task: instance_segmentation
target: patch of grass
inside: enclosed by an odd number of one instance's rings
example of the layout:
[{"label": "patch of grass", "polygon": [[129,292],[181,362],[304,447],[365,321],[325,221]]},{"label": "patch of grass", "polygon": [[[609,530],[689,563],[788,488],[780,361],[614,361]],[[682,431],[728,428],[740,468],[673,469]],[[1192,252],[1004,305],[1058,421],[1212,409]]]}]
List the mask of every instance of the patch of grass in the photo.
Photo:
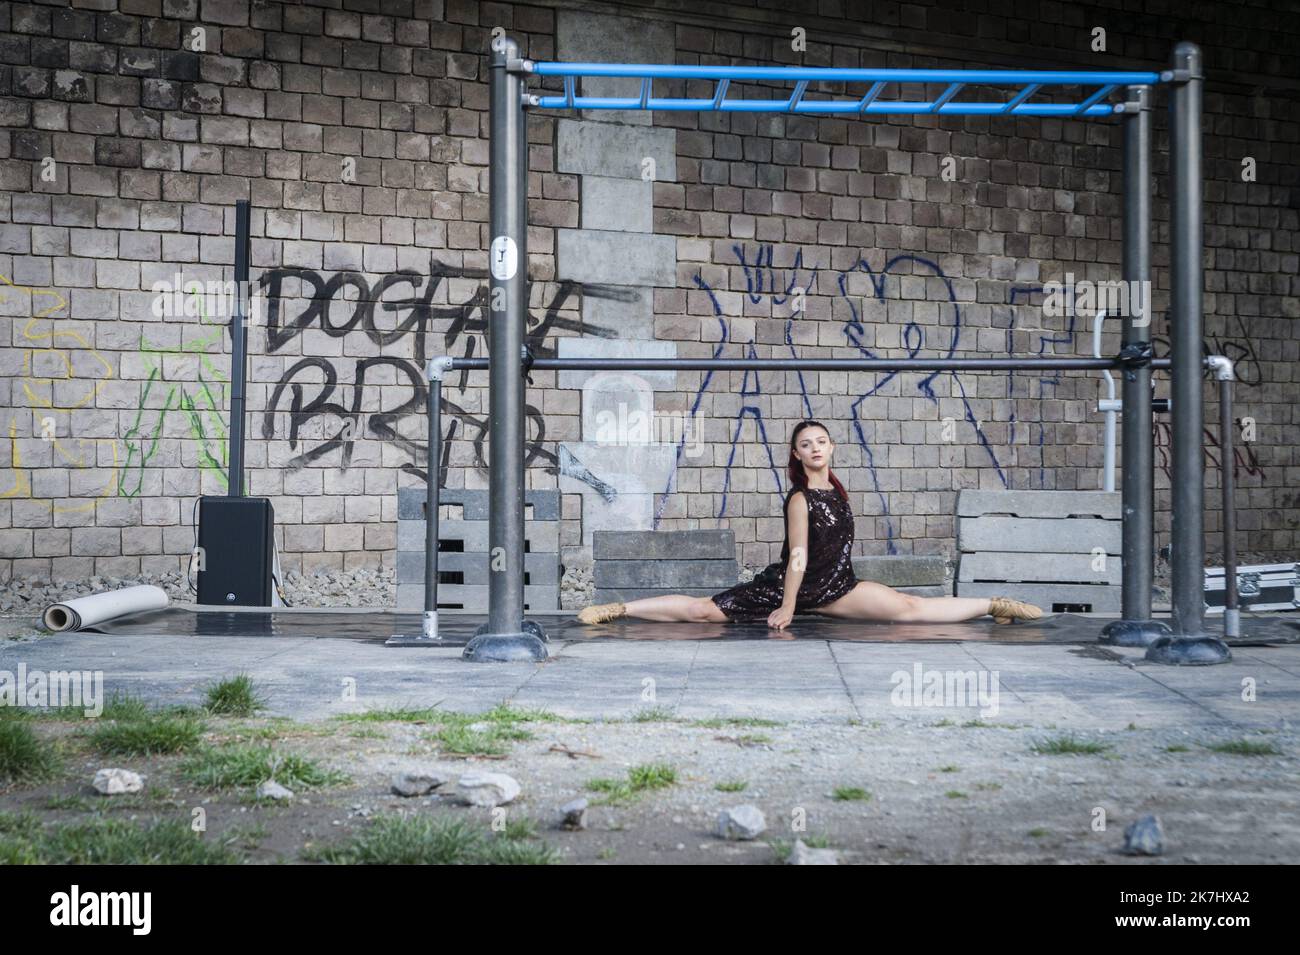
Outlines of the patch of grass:
[{"label": "patch of grass", "polygon": [[1173,744],[1165,748],[1165,752],[1172,753],[1182,753],[1190,751],[1190,747],[1183,744]]},{"label": "patch of grass", "polygon": [[721,792],[740,792],[745,790],[748,786],[748,782],[743,780],[733,780],[729,781],[720,781],[714,785],[714,789]]},{"label": "patch of grass", "polygon": [[872,794],[868,791],[860,787],[839,786],[833,789],[831,795],[832,799],[839,801],[870,801]]},{"label": "patch of grass", "polygon": [[755,728],[769,728],[784,727],[786,723],[781,721],[751,717],[725,718],[718,717],[691,721],[689,725],[700,728],[713,729],[718,729],[734,727]]},{"label": "patch of grass", "polygon": [[437,743],[442,752],[453,755],[469,756],[474,755],[504,755],[508,750],[496,733],[472,730],[465,726],[453,725],[442,727],[429,738]]},{"label": "patch of grass", "polygon": [[97,807],[92,799],[84,796],[66,795],[52,795],[45,802],[43,808],[48,811],[60,811],[93,812]]},{"label": "patch of grass", "polygon": [[1127,725],[1126,729],[1130,731],[1134,731],[1138,729],[1137,725],[1135,723],[1131,722]]},{"label": "patch of grass", "polygon": [[233,677],[222,680],[208,687],[205,696],[205,709],[214,715],[250,718],[265,707],[267,701],[258,693],[251,676],[243,673]]},{"label": "patch of grass", "polygon": [[0,721],[0,782],[33,782],[48,778],[56,772],[60,762],[54,748],[48,743],[38,738],[30,726],[17,720]]},{"label": "patch of grass", "polygon": [[1069,755],[1074,754],[1093,755],[1103,753],[1113,748],[1108,744],[1082,739],[1070,734],[1060,735],[1035,742],[1032,747],[1033,751],[1041,755]]},{"label": "patch of grass", "polygon": [[617,857],[617,850],[612,847],[605,847],[600,850],[597,857],[604,860],[611,860]]},{"label": "patch of grass", "polygon": [[179,753],[192,750],[199,744],[204,728],[203,724],[190,716],[151,715],[144,718],[119,722],[113,721],[97,727],[90,735],[91,746],[99,753],[106,755],[146,756]]},{"label": "patch of grass", "polygon": [[253,787],[272,779],[289,788],[295,790],[343,785],[350,780],[346,774],[323,768],[315,761],[296,754],[277,751],[270,746],[238,745],[226,747],[210,747],[199,751],[180,765],[180,774],[195,786],[210,790]]},{"label": "patch of grass", "polygon": [[640,709],[631,715],[630,721],[635,723],[656,722],[679,722],[671,708],[659,706]]},{"label": "patch of grass", "polygon": [[1282,751],[1273,743],[1268,741],[1257,741],[1245,739],[1235,740],[1209,744],[1205,744],[1205,748],[1213,752],[1224,754],[1251,756],[1265,756],[1282,755]]},{"label": "patch of grass", "polygon": [[1039,827],[1041,828],[1035,828],[1029,831],[1028,835],[1033,838],[1042,838],[1049,835],[1049,830]]},{"label": "patch of grass", "polygon": [[[768,843],[779,861],[783,863],[789,859],[794,847],[794,840],[775,840]],[[822,833],[816,834],[804,834],[799,837],[807,847],[820,849],[831,848],[831,842],[828,834]]]},{"label": "patch of grass", "polygon": [[374,818],[361,834],[341,844],[305,851],[303,859],[338,864],[371,864],[394,865],[427,864],[520,864],[543,865],[558,862],[558,854],[545,844],[534,842],[535,826],[523,820],[508,825],[504,832],[489,836],[479,828],[458,819],[387,815]]},{"label": "patch of grass", "polygon": [[376,730],[365,728],[350,731],[347,735],[349,739],[388,739],[387,735]]},{"label": "patch of grass", "polygon": [[979,719],[972,719],[961,724],[961,728],[968,729],[984,729],[989,728],[1012,729],[1018,729],[1019,727],[1013,724],[989,722]]},{"label": "patch of grass", "polygon": [[588,780],[587,786],[588,790],[605,793],[605,798],[596,804],[610,804],[628,801],[647,791],[664,788],[674,785],[677,781],[677,773],[672,767],[662,764],[649,764],[632,767],[628,771],[626,780],[604,778]]},{"label": "patch of grass", "polygon": [[743,734],[733,738],[738,745],[745,746],[753,746],[764,745],[772,743],[772,738],[764,734]]},{"label": "patch of grass", "polygon": [[998,791],[1002,789],[1002,784],[995,782],[984,782],[980,783],[976,783],[974,788],[980,791]]},{"label": "patch of grass", "polygon": [[0,723],[22,721],[27,719],[31,716],[29,708],[10,705],[4,705],[0,707]]},{"label": "patch of grass", "polygon": [[421,708],[378,709],[357,713],[339,714],[334,719],[347,722],[388,722],[431,723],[442,722],[447,713],[435,707]]},{"label": "patch of grass", "polygon": [[0,864],[101,864],[118,865],[161,864],[174,865],[239,863],[243,859],[230,847],[236,837],[228,834],[220,839],[193,833],[187,820],[168,819],[137,823],[119,819],[96,819],[74,824],[42,826],[38,823],[20,821],[9,826],[0,824]]},{"label": "patch of grass", "polygon": [[945,793],[946,797],[950,799],[963,799],[968,798],[967,794],[963,792],[955,790],[950,790]]},{"label": "patch of grass", "polygon": [[150,712],[146,703],[141,699],[119,691],[115,691],[104,704],[103,711],[99,718],[103,720],[126,721],[143,720],[149,716]]},{"label": "patch of grass", "polygon": [[955,765],[947,765],[940,767],[938,767],[936,771],[942,773],[950,773],[959,772],[960,768]]}]

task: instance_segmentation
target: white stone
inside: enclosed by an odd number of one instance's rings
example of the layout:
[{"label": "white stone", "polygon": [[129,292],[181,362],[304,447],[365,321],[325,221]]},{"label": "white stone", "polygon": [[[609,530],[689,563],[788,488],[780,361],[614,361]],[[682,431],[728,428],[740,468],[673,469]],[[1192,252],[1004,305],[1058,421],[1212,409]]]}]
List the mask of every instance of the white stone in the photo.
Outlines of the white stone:
[{"label": "white stone", "polygon": [[718,818],[718,833],[722,838],[735,841],[746,841],[755,839],[765,831],[766,827],[764,814],[758,807],[748,804],[727,808],[721,811]]},{"label": "white stone", "polygon": [[824,849],[810,848],[801,840],[797,840],[786,862],[787,865],[839,865],[839,859],[834,849]]},{"label": "white stone", "polygon": [[294,793],[274,780],[266,780],[257,787],[256,794],[257,798],[278,801],[285,801],[293,799]]},{"label": "white stone", "polygon": [[490,808],[512,802],[519,794],[521,790],[519,783],[508,774],[474,771],[462,775],[458,781],[459,794],[468,804]]},{"label": "white stone", "polygon": [[143,788],[143,778],[135,772],[119,768],[102,768],[96,772],[92,784],[95,790],[102,795],[114,795],[140,792]]}]

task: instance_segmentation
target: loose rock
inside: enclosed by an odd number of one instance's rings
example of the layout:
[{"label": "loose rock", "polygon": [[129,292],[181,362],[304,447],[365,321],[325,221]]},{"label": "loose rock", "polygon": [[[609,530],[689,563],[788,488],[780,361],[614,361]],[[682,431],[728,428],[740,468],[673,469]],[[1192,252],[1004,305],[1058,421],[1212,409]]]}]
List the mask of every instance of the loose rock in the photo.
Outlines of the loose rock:
[{"label": "loose rock", "polygon": [[451,778],[446,774],[435,770],[425,769],[418,769],[398,772],[392,779],[392,791],[397,795],[405,797],[416,797],[425,795],[444,785]]},{"label": "loose rock", "polygon": [[580,797],[567,803],[560,807],[560,817],[559,826],[564,829],[577,830],[587,829],[587,819],[588,799]]},{"label": "loose rock", "polygon": [[718,833],[722,838],[735,841],[746,841],[755,839],[766,830],[765,818],[761,810],[754,806],[747,804],[722,810],[718,818]]},{"label": "loose rock", "polygon": [[1131,823],[1125,830],[1124,853],[1132,855],[1148,855],[1153,856],[1162,854],[1164,835],[1162,825],[1158,817],[1154,815],[1146,815]]},{"label": "loose rock", "polygon": [[837,853],[832,849],[810,848],[801,840],[797,840],[787,860],[786,865],[839,865]]},{"label": "loose rock", "polygon": [[266,780],[257,787],[256,794],[257,798],[278,801],[285,801],[293,799],[294,793],[274,780]]},{"label": "loose rock", "polygon": [[512,802],[519,794],[521,790],[519,783],[508,774],[475,771],[462,775],[458,781],[459,794],[468,804],[478,806],[491,808]]},{"label": "loose rock", "polygon": [[119,768],[102,768],[96,772],[92,784],[95,790],[102,795],[114,795],[140,792],[143,788],[143,779],[138,773]]}]

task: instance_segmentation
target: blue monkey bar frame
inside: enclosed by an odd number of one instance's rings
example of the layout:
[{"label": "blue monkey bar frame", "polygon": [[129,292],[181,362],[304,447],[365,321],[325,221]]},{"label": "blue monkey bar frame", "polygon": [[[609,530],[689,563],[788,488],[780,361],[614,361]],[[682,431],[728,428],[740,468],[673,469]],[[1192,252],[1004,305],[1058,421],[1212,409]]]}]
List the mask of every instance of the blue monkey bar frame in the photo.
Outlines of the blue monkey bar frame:
[{"label": "blue monkey bar frame", "polygon": [[[489,382],[490,428],[489,616],[464,651],[465,659],[481,661],[539,660],[547,656],[543,628],[524,617],[524,380],[527,368],[596,367],[591,361],[532,360],[523,340],[527,314],[527,109],[594,109],[854,115],[1001,115],[1089,119],[1124,116],[1124,280],[1150,281],[1151,91],[1160,83],[1170,87],[1171,302],[1173,446],[1173,630],[1151,618],[1153,466],[1150,378],[1153,363],[1148,314],[1125,317],[1122,352],[1113,359],[970,359],[955,363],[967,368],[1082,369],[1112,365],[1124,375],[1123,482],[1124,541],[1122,618],[1103,629],[1102,641],[1148,648],[1148,659],[1168,663],[1218,663],[1231,658],[1227,645],[1204,632],[1203,568],[1202,328],[1201,89],[1203,82],[1199,47],[1185,41],[1175,46],[1170,69],[1156,72],[961,70],[904,70],[535,62],[520,57],[516,41],[498,35],[491,47],[490,116]],[[441,356],[429,361],[430,447],[424,633],[390,640],[397,645],[436,645],[436,528],[441,381],[447,370],[481,368],[484,360]],[[598,97],[579,95],[578,79],[612,77],[641,79],[638,97]],[[655,79],[713,82],[712,97],[654,97]],[[794,83],[787,97],[776,99],[727,98],[731,83]],[[819,82],[868,84],[861,94],[848,99],[808,99],[809,86]],[[923,101],[881,98],[890,84],[942,84],[942,91]],[[724,361],[726,367],[817,368],[826,361],[794,359]],[[967,102],[958,97],[966,86],[1009,88],[1003,102]],[[1039,90],[1081,87],[1083,98],[1067,103],[1033,102]],[[621,361],[617,367],[694,368],[698,360]],[[527,91],[529,76],[562,78],[562,94]],[[873,366],[922,369],[935,363],[927,359],[882,359]],[[1122,102],[1108,101],[1117,88],[1125,92]],[[868,361],[847,362],[867,370]]]},{"label": "blue monkey bar frame", "polygon": [[[862,115],[903,114],[1056,116],[1061,117],[1101,117],[1124,111],[1125,104],[1103,102],[1120,86],[1152,85],[1161,81],[1161,74],[1150,72],[1112,72],[866,69],[708,66],[537,62],[528,71],[538,76],[562,76],[565,93],[530,97],[530,106],[548,109],[600,109],[711,112],[777,112]],[[639,97],[597,97],[576,95],[576,80],[586,77],[641,79]],[[664,98],[651,95],[654,79],[698,80],[716,83],[712,98]],[[731,82],[794,82],[790,97],[783,99],[727,99]],[[942,84],[946,87],[933,101],[884,100],[880,95],[890,84]],[[806,98],[809,85],[818,82],[871,84],[862,96],[849,99],[814,100]],[[1006,102],[966,102],[955,99],[965,86],[1012,86],[1020,89]],[[1030,100],[1041,88],[1080,86],[1092,91],[1078,103],[1035,103]]]}]

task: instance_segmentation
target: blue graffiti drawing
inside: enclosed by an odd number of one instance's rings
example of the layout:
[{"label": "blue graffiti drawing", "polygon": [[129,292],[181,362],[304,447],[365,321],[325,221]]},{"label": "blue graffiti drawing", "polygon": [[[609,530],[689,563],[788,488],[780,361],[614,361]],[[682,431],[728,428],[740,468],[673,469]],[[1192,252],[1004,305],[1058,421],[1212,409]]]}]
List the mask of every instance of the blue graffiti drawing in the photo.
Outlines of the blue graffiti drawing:
[{"label": "blue graffiti drawing", "polygon": [[[908,358],[914,358],[927,348],[948,359],[954,356],[960,345],[964,321],[953,283],[936,261],[906,252],[892,257],[877,272],[862,256],[850,270],[837,273],[836,286],[850,313],[843,329],[846,344],[864,358],[881,357],[865,344],[861,312],[849,290],[850,275],[864,273],[870,284],[869,292],[877,301],[885,302],[889,277],[920,272],[942,280],[953,321],[943,327],[946,339],[933,346],[927,345],[924,327],[910,319],[902,329],[901,339]],[[732,247],[745,275],[747,297],[756,305],[766,296],[773,306],[786,304],[799,288],[810,293],[816,269],[809,269],[809,281],[800,285],[796,272],[804,268],[801,250],[797,255],[789,279],[779,284],[773,265],[773,246],[761,245],[752,263],[742,245]],[[743,420],[747,414],[755,420],[777,491],[783,492],[781,475],[772,451],[761,409],[750,399],[762,393],[758,372],[746,371],[741,388],[741,403],[731,435],[718,518],[724,517]],[[851,405],[853,436],[862,452],[886,525],[887,553],[897,554],[895,526],[886,494],[880,484],[875,453],[867,437],[861,413],[863,403],[900,375],[899,371],[882,373],[869,389],[857,395]],[[964,414],[1003,485],[1009,486],[1008,478],[970,404],[965,384],[956,371],[927,373],[914,384],[918,393],[931,402],[939,402],[933,383],[943,374],[951,377],[953,396],[961,400]],[[733,342],[730,324],[711,286],[697,273],[693,282],[709,296],[721,335],[711,357],[719,358],[728,344],[741,345],[746,357],[757,357],[755,342]],[[1043,354],[1054,344],[1073,344],[1075,332],[1073,315],[1063,337],[1040,335],[1036,353]],[[656,528],[671,493],[685,444],[685,436],[678,445],[676,462],[655,513]],[[696,421],[702,400],[714,377],[710,371],[703,378],[689,411],[691,419]],[[792,337],[793,317],[786,319],[784,339],[791,357],[798,357]],[[813,416],[803,372],[797,374],[806,415]],[[1010,304],[1015,305],[1018,296],[1042,292],[1038,286],[1012,288]],[[1037,378],[1040,398],[1046,396],[1044,388],[1057,385],[1056,377]],[[1013,353],[1010,327],[1008,328],[1007,354]],[[1012,379],[1008,375],[1007,396],[1012,397]],[[1040,423],[1039,444],[1044,440]],[[1014,415],[1011,424],[1014,441]]]}]

